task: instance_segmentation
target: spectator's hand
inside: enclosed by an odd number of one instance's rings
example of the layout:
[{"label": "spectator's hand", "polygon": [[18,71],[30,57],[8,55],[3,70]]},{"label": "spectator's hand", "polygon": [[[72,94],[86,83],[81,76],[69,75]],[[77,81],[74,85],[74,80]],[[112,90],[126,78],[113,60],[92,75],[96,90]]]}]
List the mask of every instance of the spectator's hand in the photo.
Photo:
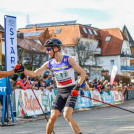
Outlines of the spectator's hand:
[{"label": "spectator's hand", "polygon": [[32,82],[36,85],[37,83],[38,85],[38,81],[37,81]]},{"label": "spectator's hand", "polygon": [[45,88],[43,87],[38,88],[42,90]]},{"label": "spectator's hand", "polygon": [[50,87],[52,87],[50,88],[54,87],[54,85],[53,83]]},{"label": "spectator's hand", "polygon": [[77,84],[73,89],[71,94],[73,95],[71,96],[78,96],[78,91],[80,88],[80,84]]},{"label": "spectator's hand", "polygon": [[15,73],[19,72],[23,72],[24,70],[24,66],[19,64],[16,64],[16,66],[14,68]]},{"label": "spectator's hand", "polygon": [[30,80],[26,80],[28,81],[26,82],[30,84]]}]

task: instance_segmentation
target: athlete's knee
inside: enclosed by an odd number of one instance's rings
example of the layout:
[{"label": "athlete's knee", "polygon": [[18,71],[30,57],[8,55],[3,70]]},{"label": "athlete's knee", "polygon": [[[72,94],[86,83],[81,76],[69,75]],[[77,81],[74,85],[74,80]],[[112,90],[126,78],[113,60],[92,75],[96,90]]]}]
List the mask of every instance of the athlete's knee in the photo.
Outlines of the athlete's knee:
[{"label": "athlete's knee", "polygon": [[57,118],[57,116],[56,115],[52,115],[51,117],[50,115],[49,122],[51,123],[55,122]]},{"label": "athlete's knee", "polygon": [[70,120],[72,117],[73,116],[66,112],[63,113],[64,118],[68,121],[70,121]]}]

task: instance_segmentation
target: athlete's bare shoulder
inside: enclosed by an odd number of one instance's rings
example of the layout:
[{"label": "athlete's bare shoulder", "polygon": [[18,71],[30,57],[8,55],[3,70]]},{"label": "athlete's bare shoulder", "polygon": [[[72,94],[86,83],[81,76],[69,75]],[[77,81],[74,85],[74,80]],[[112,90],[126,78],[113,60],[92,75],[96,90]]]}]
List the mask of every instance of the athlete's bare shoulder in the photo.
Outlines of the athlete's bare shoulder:
[{"label": "athlete's bare shoulder", "polygon": [[79,66],[78,65],[75,60],[74,58],[69,56],[68,60],[70,65],[73,67],[75,66]]},{"label": "athlete's bare shoulder", "polygon": [[41,67],[42,68],[48,69],[49,67],[49,61],[45,62]]}]

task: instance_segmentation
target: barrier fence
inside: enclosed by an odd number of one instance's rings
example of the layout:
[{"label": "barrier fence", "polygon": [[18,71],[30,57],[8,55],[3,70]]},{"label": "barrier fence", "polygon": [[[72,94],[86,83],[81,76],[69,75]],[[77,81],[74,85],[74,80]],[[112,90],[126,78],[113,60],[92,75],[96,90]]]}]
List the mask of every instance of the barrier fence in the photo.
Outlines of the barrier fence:
[{"label": "barrier fence", "polygon": [[[12,94],[13,110],[15,114],[16,112],[16,117],[21,117],[38,115],[43,114],[43,113],[33,93],[31,89],[24,90],[20,89],[16,89],[13,95]],[[82,91],[84,92],[84,96],[93,98],[97,100],[98,100],[111,104],[118,102],[123,102],[124,100],[124,93],[120,91],[110,91],[110,93],[104,92],[102,93],[104,94],[100,94],[97,90],[91,91],[87,90],[89,91]],[[42,108],[45,113],[49,113],[51,109],[52,105],[52,102],[55,96],[54,89],[51,93],[49,90],[44,91],[38,90],[34,90],[35,93],[40,103]],[[78,96],[75,109],[84,108],[86,108],[96,106],[104,105],[103,103],[92,100],[89,99],[84,97]],[[129,94],[131,94],[130,92]]]}]

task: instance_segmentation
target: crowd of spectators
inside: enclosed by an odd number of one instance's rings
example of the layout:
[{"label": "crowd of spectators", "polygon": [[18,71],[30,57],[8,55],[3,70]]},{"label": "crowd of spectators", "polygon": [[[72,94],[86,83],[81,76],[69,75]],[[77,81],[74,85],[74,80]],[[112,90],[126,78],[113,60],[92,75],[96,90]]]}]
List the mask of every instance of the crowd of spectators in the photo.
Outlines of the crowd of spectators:
[{"label": "crowd of spectators", "polygon": [[52,89],[56,90],[56,83],[54,78],[51,72],[49,70],[47,71],[42,75],[44,76],[39,76],[32,78],[28,78],[23,72],[19,77],[17,74],[13,74],[11,77],[11,80],[10,80],[12,92],[14,92],[15,89],[21,89],[25,90],[30,89],[32,88],[36,90],[40,90],[44,91],[49,90],[51,93]]},{"label": "crowd of spectators", "polygon": [[[32,89],[45,91],[49,90],[50,92],[54,91],[55,95],[56,94],[56,90],[57,88],[55,79],[50,71],[49,70],[42,75],[44,76],[38,76],[34,78],[29,78],[23,73],[19,76],[16,74],[14,74],[12,75],[10,80],[12,92],[16,91],[14,90],[17,89],[24,89],[22,90]],[[128,90],[130,90],[134,89],[134,84],[128,84],[124,83],[121,81],[117,82],[113,82],[112,85],[108,80],[104,80],[102,77],[100,80],[95,79],[91,81],[92,80],[89,80],[88,76],[87,76],[81,86],[80,90],[80,94],[83,95],[84,95],[84,90],[92,91],[96,90],[101,94],[103,94],[104,91],[108,93],[110,96],[110,91],[120,91],[124,93],[125,96],[127,94],[128,97]],[[2,96],[0,96],[0,100],[3,105],[2,100],[3,100]]]},{"label": "crowd of spectators", "polygon": [[81,86],[81,90],[87,90],[91,91],[96,90],[101,94],[103,94],[104,91],[108,93],[110,96],[110,91],[120,91],[124,93],[125,94],[123,95],[128,94],[128,90],[130,90],[134,89],[134,84],[130,83],[128,84],[124,83],[121,81],[117,82],[113,82],[112,85],[108,80],[104,80],[102,77],[100,80],[95,79],[92,81],[87,78],[89,77],[87,77]]},{"label": "crowd of spectators", "polygon": [[[19,88],[23,89],[24,90],[33,88],[33,89],[45,91],[48,90],[51,92],[54,88],[54,92],[56,93],[56,88],[57,88],[55,80],[51,72],[49,70],[45,72],[43,76],[38,76],[34,78],[27,78],[27,77],[23,72],[18,78],[18,75],[17,74],[13,74],[11,78],[11,89],[13,90]],[[128,90],[132,90],[134,85],[130,83],[131,84],[122,83],[122,81],[117,82],[113,82],[112,85],[108,80],[104,80],[102,77],[100,80],[94,79],[91,81],[87,76],[81,86],[80,91],[82,95],[84,95],[83,90],[87,90],[91,91],[96,90],[101,94],[103,94],[104,91],[110,94],[110,91],[114,90],[115,91],[121,91],[125,93],[123,94],[126,94]]]}]

